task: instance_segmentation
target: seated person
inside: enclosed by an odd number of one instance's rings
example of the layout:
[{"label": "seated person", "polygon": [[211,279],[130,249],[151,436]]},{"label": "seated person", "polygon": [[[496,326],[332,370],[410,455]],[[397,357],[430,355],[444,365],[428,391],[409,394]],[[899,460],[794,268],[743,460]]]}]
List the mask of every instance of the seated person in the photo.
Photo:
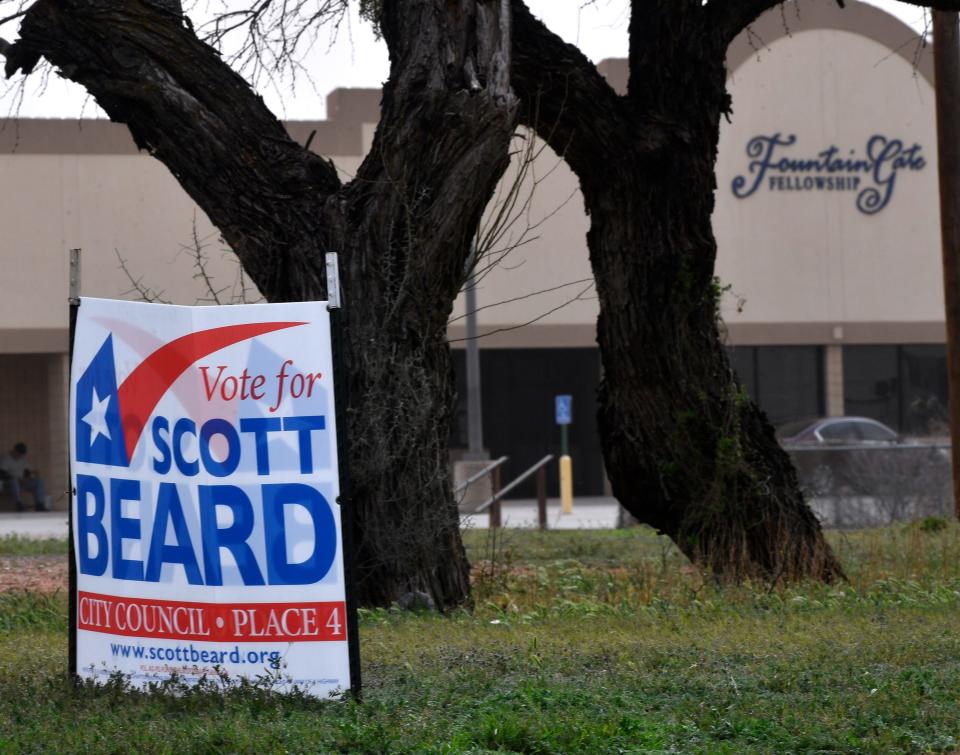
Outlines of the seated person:
[{"label": "seated person", "polygon": [[0,455],[0,478],[4,485],[11,488],[15,502],[17,511],[23,511],[22,490],[26,490],[32,493],[37,511],[50,510],[50,500],[46,494],[43,482],[36,470],[31,468],[26,457],[27,447],[23,442],[17,442],[8,454]]}]

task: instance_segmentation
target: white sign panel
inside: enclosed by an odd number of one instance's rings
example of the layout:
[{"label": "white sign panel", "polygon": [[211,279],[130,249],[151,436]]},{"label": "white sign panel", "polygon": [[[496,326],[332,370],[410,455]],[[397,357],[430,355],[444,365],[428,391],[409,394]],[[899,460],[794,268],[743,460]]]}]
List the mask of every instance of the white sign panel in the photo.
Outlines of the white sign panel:
[{"label": "white sign panel", "polygon": [[71,377],[71,453],[77,581],[77,671],[83,677],[101,679],[118,670],[138,685],[176,675],[195,679],[222,671],[232,676],[277,678],[278,689],[296,685],[320,696],[350,687],[344,558],[340,511],[334,394],[329,316],[324,302],[216,307],[181,307],[84,298],[78,311]]}]

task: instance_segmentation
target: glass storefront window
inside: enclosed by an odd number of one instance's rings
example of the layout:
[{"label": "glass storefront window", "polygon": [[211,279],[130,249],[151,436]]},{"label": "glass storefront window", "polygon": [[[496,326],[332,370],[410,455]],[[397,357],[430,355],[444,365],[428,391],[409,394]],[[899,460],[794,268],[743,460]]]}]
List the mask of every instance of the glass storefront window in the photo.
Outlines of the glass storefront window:
[{"label": "glass storefront window", "polygon": [[944,345],[905,345],[900,348],[900,359],[902,394],[902,431],[907,434],[926,436],[949,435],[948,398],[948,386],[946,350]]},{"label": "glass storefront window", "polygon": [[771,423],[776,427],[793,420],[820,417],[823,413],[822,348],[817,346],[737,346],[727,349],[731,364],[743,386],[766,414]]},{"label": "glass storefront window", "polygon": [[875,419],[897,430],[901,430],[899,403],[900,380],[897,347],[889,345],[868,345],[864,346],[845,346],[843,350],[844,385],[844,414],[851,416],[863,416]]},{"label": "glass storefront window", "polygon": [[947,367],[945,346],[941,344],[869,345],[844,347],[844,384],[845,412],[849,415],[867,416],[889,425],[905,435],[920,436],[945,436],[949,434],[947,399]]}]

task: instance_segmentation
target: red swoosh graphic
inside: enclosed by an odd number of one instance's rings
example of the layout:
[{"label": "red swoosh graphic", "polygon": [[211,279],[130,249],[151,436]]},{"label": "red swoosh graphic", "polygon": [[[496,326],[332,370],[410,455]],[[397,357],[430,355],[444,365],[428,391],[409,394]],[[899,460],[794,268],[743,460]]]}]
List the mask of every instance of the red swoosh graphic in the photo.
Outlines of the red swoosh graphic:
[{"label": "red swoosh graphic", "polygon": [[128,460],[132,459],[134,451],[148,419],[162,397],[183,372],[199,359],[228,346],[263,334],[306,324],[305,322],[272,322],[219,327],[186,335],[168,343],[156,350],[131,372],[117,390]]}]

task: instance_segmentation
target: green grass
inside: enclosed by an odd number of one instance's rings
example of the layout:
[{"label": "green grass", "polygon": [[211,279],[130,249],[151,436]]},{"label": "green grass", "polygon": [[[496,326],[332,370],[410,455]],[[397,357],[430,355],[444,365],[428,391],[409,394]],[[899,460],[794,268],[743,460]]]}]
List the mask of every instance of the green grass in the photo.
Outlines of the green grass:
[{"label": "green grass", "polygon": [[67,543],[65,539],[47,538],[42,539],[26,538],[15,535],[0,536],[0,557],[5,556],[60,555],[67,555]]},{"label": "green grass", "polygon": [[363,611],[361,621],[365,702],[319,702],[294,696],[277,697],[250,685],[218,694],[171,686],[151,695],[124,690],[121,681],[101,688],[75,687],[64,678],[66,609],[64,596],[0,595],[0,752],[523,752],[527,753],[612,752],[949,752],[960,748],[960,530],[952,524],[939,532],[904,526],[831,537],[851,580],[839,586],[723,586],[702,578],[675,550],[648,531],[558,533],[510,532],[494,543],[482,532],[467,533],[467,546],[477,564],[474,609],[445,616],[403,614],[394,610]]}]

